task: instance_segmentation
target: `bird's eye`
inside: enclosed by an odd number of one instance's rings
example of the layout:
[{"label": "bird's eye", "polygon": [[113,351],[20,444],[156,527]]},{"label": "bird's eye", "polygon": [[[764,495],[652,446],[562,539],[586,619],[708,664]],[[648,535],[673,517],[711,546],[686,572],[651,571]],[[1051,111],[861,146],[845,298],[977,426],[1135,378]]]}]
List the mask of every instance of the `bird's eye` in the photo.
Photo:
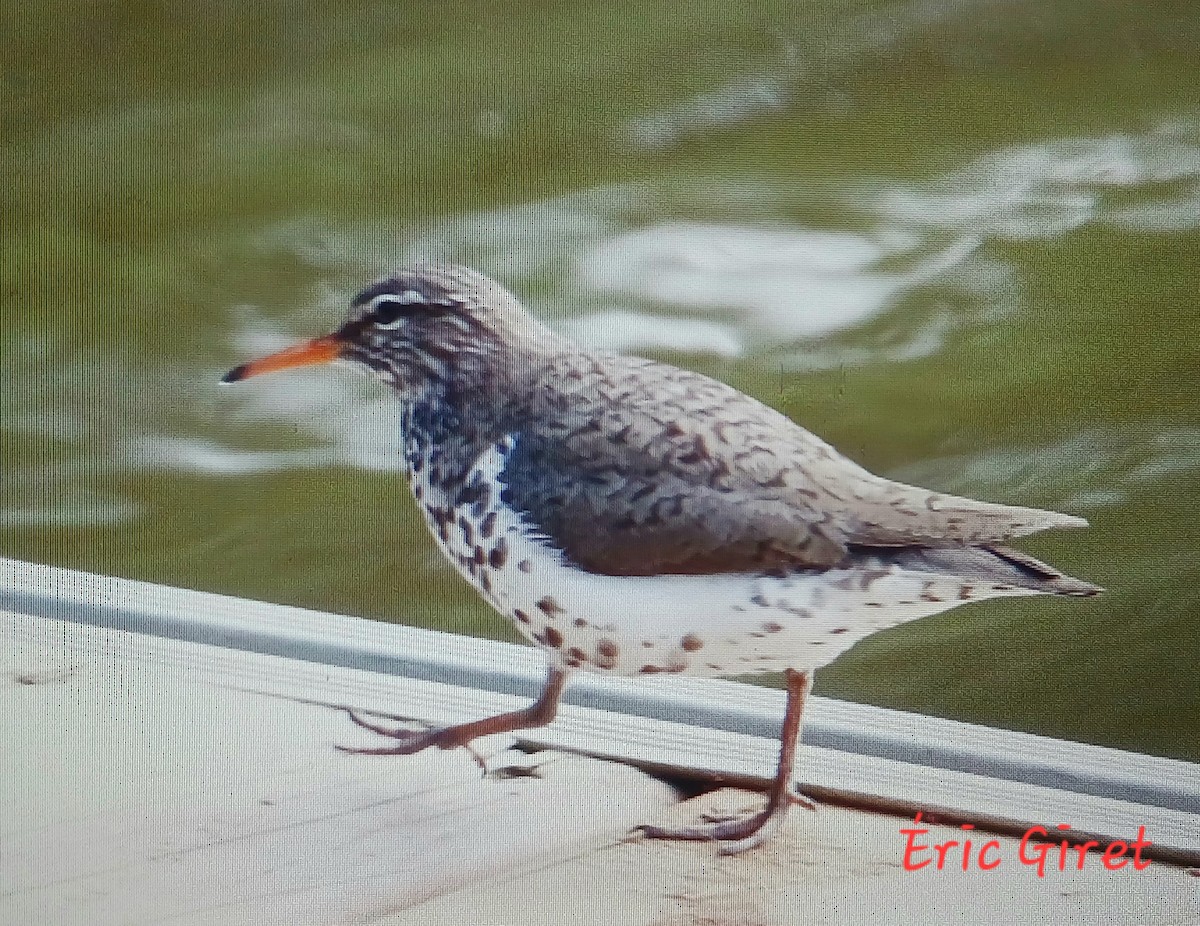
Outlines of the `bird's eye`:
[{"label": "bird's eye", "polygon": [[464,298],[457,294],[430,294],[415,288],[376,296],[370,303],[370,308],[362,319],[378,329],[391,330],[398,329],[410,319],[417,316],[435,317],[451,312],[464,304]]},{"label": "bird's eye", "polygon": [[379,297],[373,304],[370,315],[376,326],[385,329],[394,329],[400,327],[404,322],[424,301],[416,291],[406,291],[398,296]]},{"label": "bird's eye", "polygon": [[377,303],[372,311],[371,316],[377,326],[390,329],[398,327],[401,323],[405,314],[406,306],[394,300],[384,300]]}]

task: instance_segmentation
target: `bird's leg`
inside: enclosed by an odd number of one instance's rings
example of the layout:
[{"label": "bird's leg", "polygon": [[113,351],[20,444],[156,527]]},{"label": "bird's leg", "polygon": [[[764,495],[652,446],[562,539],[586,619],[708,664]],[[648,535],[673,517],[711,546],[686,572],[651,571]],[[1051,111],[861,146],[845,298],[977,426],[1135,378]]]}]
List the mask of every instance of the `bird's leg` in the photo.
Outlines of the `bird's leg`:
[{"label": "bird's leg", "polygon": [[422,731],[389,728],[364,720],[352,711],[348,711],[350,718],[356,725],[398,741],[395,745],[376,747],[356,747],[336,746],[342,752],[366,755],[409,755],[431,747],[447,749],[465,746],[478,737],[546,725],[554,719],[566,678],[566,672],[556,666],[551,666],[545,686],[537,700],[524,709],[503,713],[476,721]]},{"label": "bird's leg", "polygon": [[811,688],[811,672],[788,670],[786,674],[788,697],[781,737],[780,752],[776,775],[768,794],[767,803],[762,810],[751,815],[676,828],[645,826],[638,828],[648,838],[661,839],[722,841],[721,854],[736,854],[760,845],[780,828],[791,804],[798,803],[811,809],[813,805],[794,792],[792,784],[796,750],[806,698]]}]

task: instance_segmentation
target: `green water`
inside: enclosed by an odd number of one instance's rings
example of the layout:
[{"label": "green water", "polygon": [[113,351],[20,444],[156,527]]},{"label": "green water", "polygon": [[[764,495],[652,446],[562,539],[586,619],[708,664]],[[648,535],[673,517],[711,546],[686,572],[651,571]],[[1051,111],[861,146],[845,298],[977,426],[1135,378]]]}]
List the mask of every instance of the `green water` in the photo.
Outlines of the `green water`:
[{"label": "green water", "polygon": [[256,353],[332,327],[349,293],[386,266],[422,255],[457,257],[506,280],[543,316],[581,337],[693,366],[760,396],[878,472],[956,492],[1071,511],[1091,518],[1091,530],[1032,538],[1025,548],[1111,590],[1101,600],[1004,602],[967,607],[875,637],[817,675],[819,693],[1150,752],[1200,759],[1198,539],[1200,466],[1200,12],[1193,3],[1064,2],[542,3],[480,7],[429,2],[400,5],[81,3],[7,4],[0,18],[0,555],[481,635],[513,636],[439,560],[394,470],[394,411],[382,391],[332,370],[293,374],[221,391],[217,376]]}]

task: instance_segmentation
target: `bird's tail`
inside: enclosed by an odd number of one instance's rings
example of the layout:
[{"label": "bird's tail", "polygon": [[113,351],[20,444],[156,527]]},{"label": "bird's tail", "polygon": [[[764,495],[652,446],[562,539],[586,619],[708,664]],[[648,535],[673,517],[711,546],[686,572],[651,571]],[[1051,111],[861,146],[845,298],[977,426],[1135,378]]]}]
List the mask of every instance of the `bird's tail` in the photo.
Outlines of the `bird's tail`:
[{"label": "bird's tail", "polygon": [[980,546],[927,548],[911,548],[896,552],[886,557],[903,568],[952,574],[966,579],[1032,590],[1039,593],[1081,597],[1093,596],[1105,591],[1100,586],[1072,577],[1025,553],[1006,546],[989,544]]}]

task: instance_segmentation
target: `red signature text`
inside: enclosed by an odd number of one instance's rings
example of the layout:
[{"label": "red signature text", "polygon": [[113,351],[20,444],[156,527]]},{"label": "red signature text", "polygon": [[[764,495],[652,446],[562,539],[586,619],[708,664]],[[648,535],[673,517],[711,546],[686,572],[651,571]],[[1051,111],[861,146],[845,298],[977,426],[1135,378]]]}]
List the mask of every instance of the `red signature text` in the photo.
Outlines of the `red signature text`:
[{"label": "red signature text", "polygon": [[[1153,844],[1145,838],[1145,826],[1139,826],[1136,840],[1129,842],[1115,840],[1104,845],[1096,840],[1054,840],[1046,827],[1035,825],[1026,831],[1013,851],[1011,842],[1003,843],[995,838],[979,842],[968,836],[975,828],[974,824],[961,824],[965,838],[947,840],[937,843],[928,843],[921,839],[929,834],[929,829],[916,826],[922,821],[923,812],[917,812],[913,827],[900,829],[900,833],[907,837],[902,862],[905,871],[917,871],[933,865],[933,870],[992,870],[1012,861],[1035,870],[1038,878],[1045,878],[1047,869],[1068,870],[1083,870],[1090,855],[1097,858],[1104,869],[1116,871],[1132,863],[1134,870],[1145,870],[1151,863],[1142,857],[1142,852]],[[1058,831],[1070,831],[1071,824],[1057,824]]]}]

